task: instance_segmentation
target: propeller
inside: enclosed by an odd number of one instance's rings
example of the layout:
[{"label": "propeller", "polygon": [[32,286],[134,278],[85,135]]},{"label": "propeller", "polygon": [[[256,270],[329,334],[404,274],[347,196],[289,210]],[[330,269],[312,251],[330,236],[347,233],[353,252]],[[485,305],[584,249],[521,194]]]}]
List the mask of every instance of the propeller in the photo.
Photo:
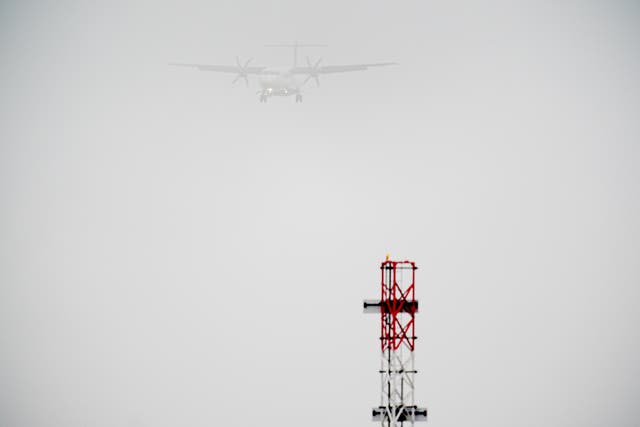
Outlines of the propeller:
[{"label": "propeller", "polygon": [[243,79],[244,79],[247,86],[249,85],[248,75],[247,72],[247,68],[249,64],[253,59],[253,58],[248,59],[244,64],[245,65],[242,65],[238,57],[236,57],[236,62],[238,69],[238,74],[234,80],[233,80],[232,84],[235,84],[238,80]]},{"label": "propeller", "polygon": [[306,57],[306,61],[309,69],[310,70],[309,75],[306,79],[303,84],[305,84],[312,78],[314,78],[317,86],[320,86],[319,75],[318,73],[320,64],[322,62],[322,58],[318,59],[318,61],[314,64],[316,65],[312,65],[310,60],[309,57]]}]

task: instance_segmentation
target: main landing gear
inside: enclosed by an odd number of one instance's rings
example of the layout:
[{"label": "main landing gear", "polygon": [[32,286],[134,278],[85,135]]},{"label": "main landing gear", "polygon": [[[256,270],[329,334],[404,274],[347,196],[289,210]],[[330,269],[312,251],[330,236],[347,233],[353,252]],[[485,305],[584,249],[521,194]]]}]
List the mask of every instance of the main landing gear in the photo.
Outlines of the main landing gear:
[{"label": "main landing gear", "polygon": [[295,102],[298,103],[302,103],[303,99],[302,94],[298,94],[300,93],[296,94]]}]

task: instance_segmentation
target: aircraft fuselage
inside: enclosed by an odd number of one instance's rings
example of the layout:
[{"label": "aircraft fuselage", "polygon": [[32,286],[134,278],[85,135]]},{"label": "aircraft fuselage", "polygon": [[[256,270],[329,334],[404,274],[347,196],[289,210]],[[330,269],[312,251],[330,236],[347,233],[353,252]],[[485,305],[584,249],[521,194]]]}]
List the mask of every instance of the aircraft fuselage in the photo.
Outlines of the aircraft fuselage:
[{"label": "aircraft fuselage", "polygon": [[274,69],[273,74],[266,74],[259,77],[259,83],[262,89],[259,93],[261,102],[266,102],[267,99],[272,96],[296,96],[296,102],[301,102],[302,100],[301,90],[302,82],[297,79],[294,75],[287,70],[283,70],[275,71]]}]

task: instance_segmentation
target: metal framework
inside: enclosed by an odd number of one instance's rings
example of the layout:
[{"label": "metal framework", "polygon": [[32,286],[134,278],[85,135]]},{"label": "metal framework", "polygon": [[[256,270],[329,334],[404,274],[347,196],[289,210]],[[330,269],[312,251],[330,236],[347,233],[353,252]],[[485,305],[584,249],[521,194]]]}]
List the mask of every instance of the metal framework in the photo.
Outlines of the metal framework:
[{"label": "metal framework", "polygon": [[415,333],[415,315],[418,311],[418,303],[415,299],[415,263],[410,261],[392,261],[387,258],[381,265],[381,295],[379,300],[364,300],[364,313],[380,313],[380,328],[381,362],[380,366],[381,386],[380,405],[372,410],[373,421],[380,421],[382,427],[397,427],[409,422],[412,427],[415,421],[426,421],[427,409],[416,406],[414,400],[415,369],[414,365]]}]

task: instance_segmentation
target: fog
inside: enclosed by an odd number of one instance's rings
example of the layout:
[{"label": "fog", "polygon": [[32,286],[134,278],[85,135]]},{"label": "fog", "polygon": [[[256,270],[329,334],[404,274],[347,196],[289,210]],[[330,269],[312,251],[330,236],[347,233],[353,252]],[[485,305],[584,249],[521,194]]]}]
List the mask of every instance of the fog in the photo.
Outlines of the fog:
[{"label": "fog", "polygon": [[[640,422],[640,313],[640,171],[640,7],[632,1],[466,1],[266,2],[254,1],[2,2],[0,9],[0,425],[4,427],[321,426],[373,426],[370,409],[379,404],[379,326],[374,316],[362,314],[362,300],[379,294],[379,264],[386,254],[418,263],[416,291],[421,311],[417,316],[416,403],[429,409],[429,426],[637,426]],[[172,62],[234,64],[236,56],[262,66],[291,66],[291,51],[263,46],[296,41],[329,45],[300,52],[327,65],[397,61],[395,66],[322,77],[320,87],[309,81],[302,105],[287,97],[258,103],[256,79],[231,85],[234,76],[168,66]]]}]

